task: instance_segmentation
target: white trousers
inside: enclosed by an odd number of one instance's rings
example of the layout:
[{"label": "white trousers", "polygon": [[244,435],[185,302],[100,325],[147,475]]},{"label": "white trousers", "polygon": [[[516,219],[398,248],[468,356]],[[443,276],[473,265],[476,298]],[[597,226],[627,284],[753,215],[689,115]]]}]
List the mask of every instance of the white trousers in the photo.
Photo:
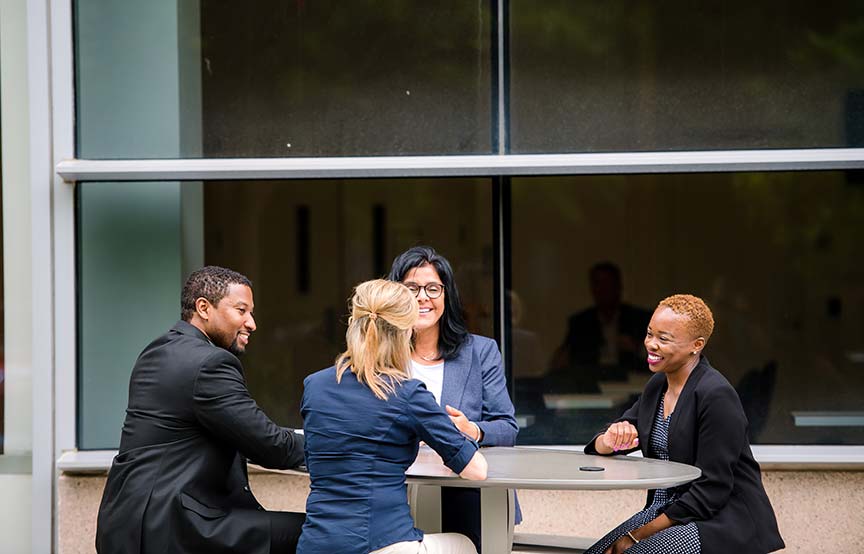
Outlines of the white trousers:
[{"label": "white trousers", "polygon": [[372,552],[369,554],[477,554],[476,550],[472,542],[468,538],[463,535],[454,533],[441,533],[439,534],[425,534],[423,541],[401,542],[392,544]]}]

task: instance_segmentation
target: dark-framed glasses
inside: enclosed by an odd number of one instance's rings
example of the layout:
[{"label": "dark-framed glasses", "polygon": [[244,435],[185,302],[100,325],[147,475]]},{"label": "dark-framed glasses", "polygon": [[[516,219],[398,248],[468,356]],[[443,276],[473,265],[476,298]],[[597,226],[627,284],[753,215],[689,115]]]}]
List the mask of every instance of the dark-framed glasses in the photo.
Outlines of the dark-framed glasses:
[{"label": "dark-framed glasses", "polygon": [[405,283],[405,285],[415,297],[419,297],[420,290],[424,290],[428,298],[433,299],[440,297],[443,293],[445,288],[443,284],[437,283],[428,283],[425,285],[421,285],[414,283]]}]

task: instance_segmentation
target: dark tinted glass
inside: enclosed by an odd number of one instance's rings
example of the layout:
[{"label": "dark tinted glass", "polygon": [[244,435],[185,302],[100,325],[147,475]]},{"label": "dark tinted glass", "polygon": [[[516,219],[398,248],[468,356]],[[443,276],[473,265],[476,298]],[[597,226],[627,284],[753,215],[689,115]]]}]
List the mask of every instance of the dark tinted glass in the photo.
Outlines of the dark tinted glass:
[{"label": "dark tinted glass", "polygon": [[817,4],[780,0],[687,2],[683,0],[660,2],[574,2],[570,0],[511,0],[510,4],[510,102],[512,152],[520,153],[684,150],[863,146],[864,137],[864,4],[858,0],[831,0]]},{"label": "dark tinted glass", "polygon": [[163,183],[80,183],[78,200],[80,291],[79,447],[86,449],[117,448],[126,405],[129,375],[139,352],[152,340],[168,330],[179,317],[179,295],[186,274],[204,263],[229,267],[250,276],[254,284],[256,330],[243,359],[247,381],[254,398],[278,423],[300,426],[299,404],[304,376],[331,365],[344,347],[348,300],[356,283],[387,276],[393,258],[412,245],[429,244],[450,260],[463,302],[469,331],[494,337],[494,280],[491,179],[393,180]]},{"label": "dark tinted glass", "polygon": [[647,322],[658,301],[676,292],[701,296],[713,310],[716,326],[704,354],[738,390],[749,420],[752,442],[784,444],[864,444],[861,398],[864,387],[864,250],[864,180],[857,173],[813,172],[525,178],[512,180],[512,356],[517,412],[528,424],[519,434],[521,444],[584,444],[611,419],[621,415],[650,376],[642,343]]},{"label": "dark tinted glass", "polygon": [[491,18],[488,2],[383,0],[292,2],[270,0],[248,3],[230,1],[111,3],[95,0],[77,1],[77,51],[78,149],[83,158],[261,157],[489,153],[491,149]]},{"label": "dark tinted glass", "polygon": [[327,181],[252,183],[216,182],[205,185],[205,262],[239,269],[253,279],[258,329],[244,358],[251,392],[268,413],[283,424],[300,425],[299,407],[303,377],[332,364],[344,347],[348,300],[353,286],[368,279],[386,277],[394,257],[415,244],[429,244],[452,262],[470,331],[494,338],[494,271],[492,253],[492,197],[490,180],[449,180]]}]

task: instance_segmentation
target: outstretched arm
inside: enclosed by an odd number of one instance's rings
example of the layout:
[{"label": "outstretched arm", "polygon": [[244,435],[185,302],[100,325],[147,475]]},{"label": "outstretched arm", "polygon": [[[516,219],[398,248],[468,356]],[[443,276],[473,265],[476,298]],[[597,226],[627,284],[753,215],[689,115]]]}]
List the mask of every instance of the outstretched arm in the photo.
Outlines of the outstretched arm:
[{"label": "outstretched arm", "polygon": [[462,478],[469,480],[485,480],[487,476],[488,465],[486,459],[478,449],[473,456],[470,461],[459,474]]},{"label": "outstretched arm", "polygon": [[199,371],[193,389],[193,407],[196,417],[203,427],[215,437],[229,444],[250,460],[265,467],[280,469],[295,467],[304,461],[304,441],[302,436],[276,424],[264,413],[250,395],[236,358],[227,352],[220,351],[207,358]]}]

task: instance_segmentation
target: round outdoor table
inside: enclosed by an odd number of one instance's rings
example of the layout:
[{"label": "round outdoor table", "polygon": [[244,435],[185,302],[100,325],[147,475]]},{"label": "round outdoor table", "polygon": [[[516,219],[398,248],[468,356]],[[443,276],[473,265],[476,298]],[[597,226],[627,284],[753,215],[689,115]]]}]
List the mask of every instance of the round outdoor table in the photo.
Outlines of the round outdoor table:
[{"label": "round outdoor table", "polygon": [[481,449],[488,463],[488,472],[486,481],[471,481],[462,479],[443,465],[440,457],[430,448],[423,446],[414,464],[406,472],[409,484],[432,488],[433,494],[420,493],[417,487],[411,497],[417,527],[428,532],[440,532],[440,486],[480,488],[481,492],[481,532],[482,554],[498,554],[511,552],[514,520],[513,490],[518,489],[570,490],[657,489],[673,487],[693,481],[701,475],[701,469],[684,464],[630,456],[592,456],[577,451],[524,447],[494,447]]}]

